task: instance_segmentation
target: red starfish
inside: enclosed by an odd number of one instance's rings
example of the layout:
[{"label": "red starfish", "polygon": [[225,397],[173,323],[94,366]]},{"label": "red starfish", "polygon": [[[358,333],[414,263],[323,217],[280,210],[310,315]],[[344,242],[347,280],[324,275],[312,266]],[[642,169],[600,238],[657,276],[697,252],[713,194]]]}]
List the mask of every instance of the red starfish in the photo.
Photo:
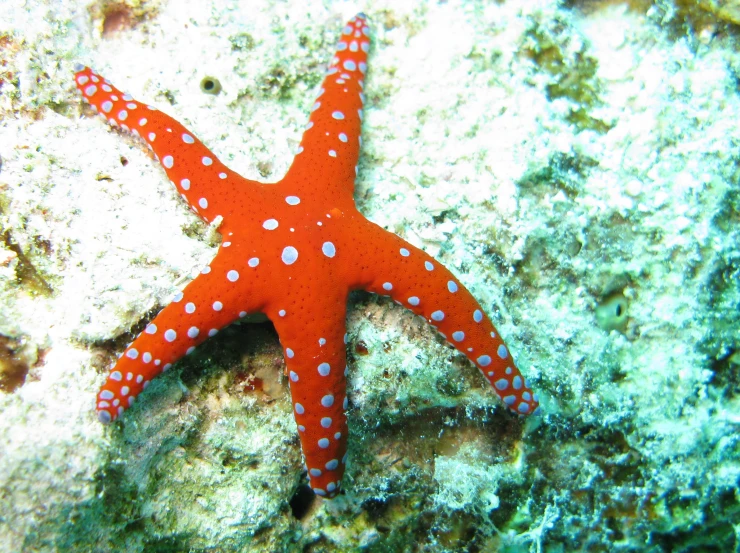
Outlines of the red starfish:
[{"label": "red starfish", "polygon": [[495,329],[474,298],[447,269],[424,252],[364,218],[354,206],[353,191],[360,145],[364,78],[370,41],[366,18],[362,13],[347,22],[292,165],[283,180],[269,186],[243,178],[226,167],[197,138],[174,119],[125,95],[88,67],[80,67],[74,78],[85,99],[110,122],[144,138],[187,203],[205,222],[219,221],[223,242],[214,260],[145,328],[113,367],[98,396],[97,408],[100,421],[106,424],[120,416],[150,381],[223,327],[251,312],[264,312],[274,324],[284,348],[294,412],[312,488],[320,496],[333,497],[338,493],[346,461],[347,421],[345,323],[347,295],[351,290],[362,289],[388,296],[424,318],[481,370],[505,404],[516,413],[534,413],[538,403]]}]

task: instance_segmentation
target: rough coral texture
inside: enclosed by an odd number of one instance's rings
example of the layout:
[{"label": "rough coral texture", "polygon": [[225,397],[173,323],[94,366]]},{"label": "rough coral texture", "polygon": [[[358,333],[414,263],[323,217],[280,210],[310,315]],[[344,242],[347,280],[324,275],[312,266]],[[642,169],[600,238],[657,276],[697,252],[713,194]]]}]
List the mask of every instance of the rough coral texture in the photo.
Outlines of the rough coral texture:
[{"label": "rough coral texture", "polygon": [[[717,2],[524,0],[425,2],[361,2],[355,6],[254,0],[247,11],[216,2],[32,2],[0,4],[0,372],[0,424],[0,551],[210,551],[524,551],[725,552],[739,548],[740,486],[740,121],[738,29]],[[71,80],[74,62],[85,62],[182,121],[237,171],[249,178],[273,180],[286,171],[340,25],[360,9],[372,19],[375,32],[356,199],[362,212],[445,262],[486,306],[543,400],[543,417],[525,421],[505,413],[475,369],[411,314],[388,301],[358,293],[349,308],[350,450],[345,494],[330,504],[308,495],[277,337],[268,323],[234,326],[154,383],[120,423],[106,429],[95,421],[94,398],[106,367],[154,313],[213,255],[213,232],[190,215],[155,162],[138,143],[118,135],[83,108]],[[625,309],[616,325],[604,325],[599,313],[616,305]],[[206,75],[222,84],[219,95],[204,94],[199,84]]]}]

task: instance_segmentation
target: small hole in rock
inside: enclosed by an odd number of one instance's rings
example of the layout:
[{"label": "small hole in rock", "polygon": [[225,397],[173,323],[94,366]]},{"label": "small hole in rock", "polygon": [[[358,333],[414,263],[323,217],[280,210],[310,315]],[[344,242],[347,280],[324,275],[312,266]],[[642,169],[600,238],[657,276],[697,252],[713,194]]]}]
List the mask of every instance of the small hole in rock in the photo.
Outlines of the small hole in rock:
[{"label": "small hole in rock", "polygon": [[622,293],[613,293],[602,299],[596,307],[595,312],[597,324],[603,329],[607,331],[616,330],[623,333],[626,329],[628,321],[627,313],[628,311],[628,300]]},{"label": "small hole in rock", "polygon": [[206,76],[201,80],[200,85],[201,91],[208,94],[217,95],[221,91],[221,87],[220,83],[217,78]]},{"label": "small hole in rock", "polygon": [[102,34],[104,38],[109,38],[114,35],[133,26],[133,19],[128,7],[123,5],[121,6],[114,6],[108,10],[104,17]]},{"label": "small hole in rock", "polygon": [[290,504],[291,510],[294,517],[299,520],[303,519],[309,511],[316,497],[315,495],[308,485],[304,484],[299,486],[292,498],[291,497]]}]

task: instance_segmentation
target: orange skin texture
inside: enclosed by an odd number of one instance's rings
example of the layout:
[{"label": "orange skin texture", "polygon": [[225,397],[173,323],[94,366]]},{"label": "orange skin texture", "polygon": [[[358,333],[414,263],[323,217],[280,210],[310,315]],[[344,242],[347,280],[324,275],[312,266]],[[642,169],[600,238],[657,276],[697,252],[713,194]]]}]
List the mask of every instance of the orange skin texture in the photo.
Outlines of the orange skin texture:
[{"label": "orange skin texture", "polygon": [[197,138],[173,118],[124,94],[91,69],[83,66],[75,75],[75,82],[85,100],[110,122],[143,138],[161,162],[167,175],[188,204],[206,223],[221,218],[222,245],[210,265],[164,308],[126,350],[113,367],[97,398],[98,417],[104,424],[119,418],[149,382],[209,337],[248,313],[263,312],[273,322],[284,350],[295,417],[311,485],[316,494],[330,499],[338,494],[346,463],[347,436],[346,401],[346,301],[350,291],[360,289],[388,296],[429,322],[479,368],[511,411],[528,415],[538,409],[537,399],[520,374],[500,336],[475,299],[450,271],[423,251],[366,219],[355,207],[353,195],[360,140],[364,80],[370,41],[366,18],[361,13],[350,20],[344,29],[294,162],[283,179],[269,186],[244,178],[227,168]]}]

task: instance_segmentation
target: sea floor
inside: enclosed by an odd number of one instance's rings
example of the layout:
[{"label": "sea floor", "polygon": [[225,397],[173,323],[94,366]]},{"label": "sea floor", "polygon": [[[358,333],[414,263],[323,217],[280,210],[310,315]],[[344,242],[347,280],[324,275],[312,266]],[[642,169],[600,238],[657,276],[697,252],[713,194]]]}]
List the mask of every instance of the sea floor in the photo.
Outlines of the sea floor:
[{"label": "sea floor", "polygon": [[[740,550],[740,78],[740,8],[736,2],[506,0],[502,1],[89,1],[13,0],[0,4],[0,552],[388,552],[726,552]],[[373,34],[355,201],[366,217],[422,248],[450,268],[486,308],[541,400],[541,416],[510,415],[474,367],[421,320],[386,298],[354,292],[348,310],[350,456],[341,497],[330,502],[314,497],[307,486],[278,336],[269,322],[233,325],[156,380],[120,421],[106,427],[96,420],[95,398],[109,365],[139,331],[214,255],[220,236],[188,210],[149,151],[133,137],[110,127],[81,100],[72,81],[75,63],[90,65],[120,88],[177,118],[233,169],[249,179],[273,183],[287,171],[343,23],[360,10],[369,16]],[[218,81],[220,92],[212,94],[203,83]]]}]

